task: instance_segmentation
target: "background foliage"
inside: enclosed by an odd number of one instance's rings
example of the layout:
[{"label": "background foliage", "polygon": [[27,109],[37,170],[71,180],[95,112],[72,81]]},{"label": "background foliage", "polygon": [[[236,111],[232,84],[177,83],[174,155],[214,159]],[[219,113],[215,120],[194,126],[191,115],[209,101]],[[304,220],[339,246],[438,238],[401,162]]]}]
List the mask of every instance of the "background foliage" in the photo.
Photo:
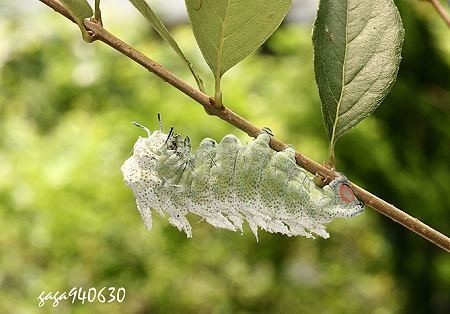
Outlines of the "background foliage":
[{"label": "background foliage", "polygon": [[[132,193],[122,182],[120,166],[128,156],[136,137],[144,134],[129,122],[135,119],[153,129],[157,127],[156,112],[161,112],[166,130],[173,125],[180,134],[189,134],[195,147],[204,136],[219,139],[228,133],[237,134],[244,142],[251,139],[218,119],[206,115],[200,106],[101,44],[87,46],[81,39],[76,28],[47,9],[29,15],[0,7],[0,278],[0,313],[56,312],[61,313],[249,313],[253,312],[348,313],[435,313],[449,313],[450,259],[446,253],[370,209],[354,219],[333,222],[329,227],[331,240],[312,240],[261,233],[258,244],[247,228],[243,235],[215,229],[192,218],[194,237],[190,241],[156,214],[152,232],[146,231],[135,207]],[[373,117],[366,120],[339,143],[337,148],[338,168],[354,181],[449,235],[450,85],[450,49],[444,24],[427,7],[400,1],[399,5],[406,32],[403,58],[398,80],[389,96]],[[284,25],[258,53],[227,73],[222,84],[231,108],[259,126],[268,126],[281,138],[316,160],[325,160],[327,144],[313,72],[310,27]],[[143,19],[116,21],[111,20],[111,30],[191,82],[190,74],[170,49],[146,25]],[[70,304],[63,302],[54,310],[49,303],[38,309],[36,297],[43,291],[69,290],[74,286],[94,287],[113,286],[126,288],[127,294],[124,304]],[[189,27],[183,26],[171,29],[177,41],[209,80],[208,91],[213,90],[207,66],[203,63]]]}]

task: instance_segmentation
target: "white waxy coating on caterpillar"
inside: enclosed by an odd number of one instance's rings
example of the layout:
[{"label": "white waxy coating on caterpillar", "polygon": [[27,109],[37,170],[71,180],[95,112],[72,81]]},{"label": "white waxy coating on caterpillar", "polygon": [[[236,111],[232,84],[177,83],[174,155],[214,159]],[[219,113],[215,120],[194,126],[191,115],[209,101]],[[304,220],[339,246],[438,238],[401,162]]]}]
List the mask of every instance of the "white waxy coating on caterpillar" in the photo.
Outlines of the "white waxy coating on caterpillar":
[{"label": "white waxy coating on caterpillar", "polygon": [[171,133],[167,135],[158,130],[151,133],[147,130],[150,135],[146,138],[140,137],[135,144],[133,154],[123,165],[121,169],[126,183],[133,191],[136,197],[137,206],[148,230],[152,227],[151,208],[163,215],[168,214],[170,223],[186,233],[188,237],[192,236],[191,226],[186,217],[189,212],[200,216],[213,226],[242,232],[242,225],[245,220],[257,238],[258,228],[291,236],[301,235],[311,238],[315,234],[324,238],[330,237],[323,225],[337,218],[345,218],[352,217],[362,212],[364,206],[353,194],[345,177],[339,177],[323,188],[317,187],[306,171],[295,163],[295,152],[292,147],[277,153],[269,147],[270,135],[264,132],[245,146],[233,135],[226,135],[219,144],[208,138],[204,139],[195,153],[191,153],[189,138],[182,139],[179,135]]}]

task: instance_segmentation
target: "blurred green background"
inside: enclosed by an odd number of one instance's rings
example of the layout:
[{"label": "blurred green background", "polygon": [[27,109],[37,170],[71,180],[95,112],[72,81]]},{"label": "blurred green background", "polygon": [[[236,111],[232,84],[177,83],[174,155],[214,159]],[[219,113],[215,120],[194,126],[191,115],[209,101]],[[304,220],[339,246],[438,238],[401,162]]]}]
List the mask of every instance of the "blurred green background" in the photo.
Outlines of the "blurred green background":
[{"label": "blurred green background", "polygon": [[[157,128],[156,113],[161,111],[165,130],[174,125],[179,133],[189,135],[195,148],[203,137],[221,138],[230,132],[247,142],[250,138],[219,119],[206,115],[201,106],[101,43],[89,45],[82,42],[76,27],[35,0],[13,8],[0,1],[0,313],[387,313],[450,313],[450,259],[448,254],[371,209],[353,219],[335,221],[329,225],[330,240],[293,238],[261,232],[257,243],[247,227],[243,235],[213,228],[191,215],[194,237],[189,239],[155,214],[153,230],[147,232],[135,207],[133,193],[123,184],[120,168],[142,131],[130,124],[135,120],[153,129]],[[377,111],[337,144],[337,168],[355,182],[446,234],[450,234],[450,52],[449,31],[427,3],[398,1],[406,32],[403,57],[398,80],[391,93]],[[270,127],[278,137],[319,162],[325,160],[327,144],[313,72],[310,27],[290,24],[281,27],[262,49],[225,75],[223,86],[224,100],[232,109],[257,125]],[[104,17],[107,28],[193,84],[191,77],[174,53],[155,35],[142,18],[125,16],[117,13]],[[100,288],[104,286],[125,287],[127,292],[124,303],[90,304],[62,302],[55,308],[48,302],[40,309],[37,298],[42,291],[66,291],[79,286]],[[212,78],[200,55],[188,26],[178,26],[171,29],[176,39],[200,70],[212,92]]]}]

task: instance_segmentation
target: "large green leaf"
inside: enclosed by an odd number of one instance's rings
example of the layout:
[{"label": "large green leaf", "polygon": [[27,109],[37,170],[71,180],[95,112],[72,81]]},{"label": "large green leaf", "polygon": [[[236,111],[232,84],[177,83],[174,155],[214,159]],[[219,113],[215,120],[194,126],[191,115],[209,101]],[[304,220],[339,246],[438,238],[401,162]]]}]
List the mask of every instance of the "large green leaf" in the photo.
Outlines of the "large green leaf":
[{"label": "large green leaf", "polygon": [[194,68],[192,64],[186,57],[182,51],[165,26],[154,11],[153,11],[145,0],[129,0],[142,15],[146,18],[159,34],[172,48],[185,63],[186,63],[195,79],[200,90],[204,91],[203,83],[200,77]]},{"label": "large green leaf", "polygon": [[334,155],[334,146],[337,140],[350,129],[372,113],[377,108],[389,91],[395,80],[401,58],[401,48],[404,33],[399,13],[392,0],[321,0],[313,31],[314,57],[315,74],[322,104],[322,112],[330,142],[330,155]]},{"label": "large green leaf", "polygon": [[214,74],[216,82],[216,101],[220,101],[220,78],[224,73],[259,47],[278,27],[290,8],[291,0],[185,0],[195,38],[206,61]]},{"label": "large green leaf", "polygon": [[90,5],[86,0],[62,0],[60,1],[63,5],[70,13],[74,18],[81,31],[84,40],[90,42],[92,41],[91,36],[87,32],[83,24],[83,19],[92,17],[94,14]]}]

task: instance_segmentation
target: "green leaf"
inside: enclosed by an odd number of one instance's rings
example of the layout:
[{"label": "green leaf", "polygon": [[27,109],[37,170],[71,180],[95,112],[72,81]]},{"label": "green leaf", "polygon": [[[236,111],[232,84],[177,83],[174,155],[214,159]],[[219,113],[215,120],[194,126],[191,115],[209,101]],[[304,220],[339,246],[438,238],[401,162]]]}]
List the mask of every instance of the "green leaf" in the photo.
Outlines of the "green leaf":
[{"label": "green leaf", "polygon": [[380,104],[389,91],[395,80],[401,58],[401,48],[404,32],[399,13],[392,0],[350,0],[346,1],[338,0],[321,0],[313,30],[314,60],[315,74],[322,104],[322,112],[330,142],[330,157],[334,156],[334,146],[339,137],[344,134],[373,112]]},{"label": "green leaf", "polygon": [[83,19],[92,17],[94,14],[92,8],[86,0],[62,0],[60,1],[63,5],[70,13],[74,18],[82,33],[83,39],[88,42],[92,42],[92,38],[91,38],[83,24]]},{"label": "green leaf", "polygon": [[195,38],[206,61],[213,73],[216,81],[216,103],[221,106],[220,79],[224,73],[259,47],[276,30],[287,13],[291,5],[291,0],[185,0]]},{"label": "green leaf", "polygon": [[195,70],[192,64],[186,57],[182,51],[165,26],[156,14],[150,7],[145,0],[129,0],[133,5],[150,23],[158,33],[172,48],[182,60],[186,63],[195,79],[198,86],[201,91],[204,92],[203,82],[199,75]]}]

